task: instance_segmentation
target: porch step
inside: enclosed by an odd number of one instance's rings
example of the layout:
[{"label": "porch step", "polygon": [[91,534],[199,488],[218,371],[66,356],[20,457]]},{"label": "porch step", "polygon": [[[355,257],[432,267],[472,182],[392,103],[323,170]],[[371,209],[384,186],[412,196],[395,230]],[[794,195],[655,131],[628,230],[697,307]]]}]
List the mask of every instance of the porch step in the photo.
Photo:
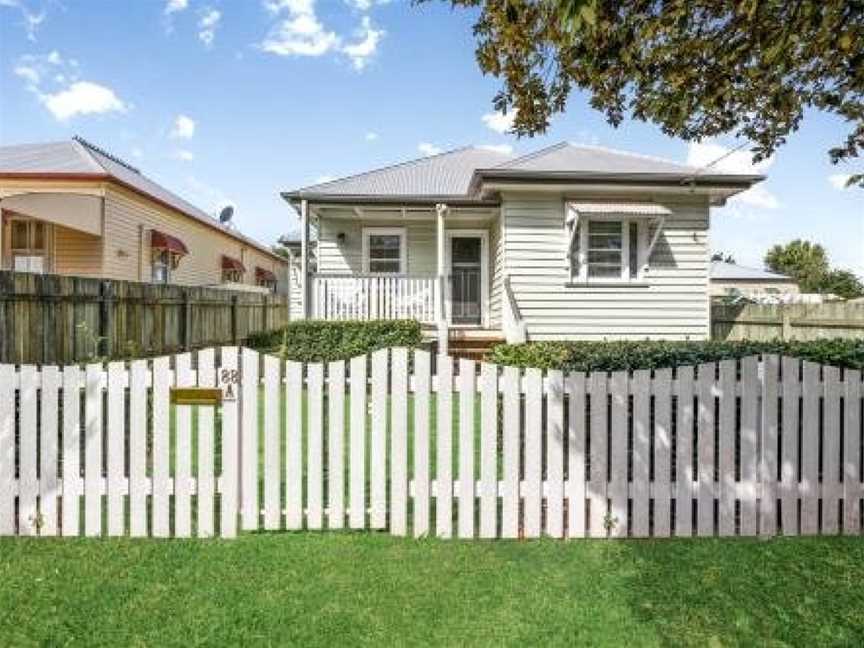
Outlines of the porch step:
[{"label": "porch step", "polygon": [[[477,361],[485,360],[492,348],[497,345],[505,342],[505,338],[502,332],[494,330],[474,330],[456,329],[450,331],[448,346],[448,352],[451,357],[471,359]],[[437,341],[433,341],[433,351],[437,353]]]}]

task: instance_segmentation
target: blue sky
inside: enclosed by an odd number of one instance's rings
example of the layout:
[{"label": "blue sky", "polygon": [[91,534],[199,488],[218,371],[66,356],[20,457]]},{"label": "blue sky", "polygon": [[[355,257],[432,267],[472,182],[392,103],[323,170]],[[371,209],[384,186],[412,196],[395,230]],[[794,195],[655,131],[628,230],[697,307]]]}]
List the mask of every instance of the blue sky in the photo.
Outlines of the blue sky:
[{"label": "blue sky", "polygon": [[[296,216],[278,196],[280,191],[469,143],[512,147],[518,154],[565,139],[699,163],[713,160],[736,143],[727,139],[692,145],[666,137],[654,126],[633,122],[614,130],[577,94],[546,136],[520,140],[500,131],[506,120],[487,118],[498,82],[482,76],[475,64],[470,12],[452,12],[446,4],[433,2],[416,7],[403,0],[0,0],[0,144],[63,139],[79,134],[120,156],[211,213],[227,202],[236,205],[236,221],[242,230],[266,243],[296,228]],[[835,186],[856,166],[834,167],[825,152],[847,132],[839,120],[813,112],[773,159],[758,168],[770,177],[762,186],[712,214],[712,248],[733,253],[739,262],[757,266],[769,245],[802,236],[825,244],[833,263],[864,275],[864,191]],[[732,170],[749,170],[748,155],[736,152],[722,163]]]}]

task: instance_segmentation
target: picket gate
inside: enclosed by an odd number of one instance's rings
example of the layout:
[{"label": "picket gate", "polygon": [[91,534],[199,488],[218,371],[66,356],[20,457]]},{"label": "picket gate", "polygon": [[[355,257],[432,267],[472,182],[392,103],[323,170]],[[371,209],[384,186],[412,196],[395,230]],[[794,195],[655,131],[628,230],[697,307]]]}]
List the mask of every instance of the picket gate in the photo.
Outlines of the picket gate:
[{"label": "picket gate", "polygon": [[[302,364],[231,347],[161,358],[62,368],[0,365],[0,535],[73,536],[234,537],[240,530],[367,529],[402,535],[468,538],[618,538],[861,534],[864,491],[862,373],[771,355],[652,371],[575,373],[506,367],[397,348],[340,362]],[[230,393],[219,408],[170,404],[171,388],[219,386]]]}]

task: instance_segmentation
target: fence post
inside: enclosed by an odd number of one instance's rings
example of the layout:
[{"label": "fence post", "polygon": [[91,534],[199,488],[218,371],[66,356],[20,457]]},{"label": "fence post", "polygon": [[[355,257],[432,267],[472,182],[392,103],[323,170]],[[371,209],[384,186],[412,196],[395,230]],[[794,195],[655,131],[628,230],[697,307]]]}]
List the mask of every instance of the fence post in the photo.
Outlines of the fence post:
[{"label": "fence post", "polygon": [[263,300],[263,331],[265,332],[270,330],[270,301],[268,297],[264,295]]},{"label": "fence post", "polygon": [[183,302],[182,333],[183,349],[187,351],[191,350],[192,308],[188,289],[183,289]]},{"label": "fence post", "polygon": [[107,357],[112,357],[114,352],[113,343],[113,317],[114,313],[113,284],[111,281],[101,281],[100,293],[99,335],[101,339],[101,355]]},{"label": "fence post", "polygon": [[235,295],[231,297],[230,325],[231,327],[231,341],[234,346],[238,343],[238,296]]}]

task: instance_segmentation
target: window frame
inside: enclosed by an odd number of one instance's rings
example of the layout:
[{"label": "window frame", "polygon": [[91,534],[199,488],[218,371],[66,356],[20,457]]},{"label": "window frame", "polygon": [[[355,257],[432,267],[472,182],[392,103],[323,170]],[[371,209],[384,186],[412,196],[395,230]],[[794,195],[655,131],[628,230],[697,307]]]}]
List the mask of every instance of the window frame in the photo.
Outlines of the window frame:
[{"label": "window frame", "polygon": [[[648,224],[645,218],[628,216],[621,214],[596,214],[592,215],[582,215],[576,220],[565,219],[565,232],[567,244],[567,267],[570,281],[586,284],[618,284],[625,285],[645,281],[647,267],[648,233]],[[621,258],[621,271],[618,277],[591,277],[589,273],[588,249],[590,224],[593,222],[615,222],[621,224],[622,245],[620,250]],[[635,249],[636,267],[635,272],[631,272],[631,228],[634,224],[636,228],[636,245]],[[573,234],[572,227],[579,227],[576,233],[578,246],[572,253],[570,243]]]},{"label": "window frame", "polygon": [[[387,276],[398,276],[407,274],[407,235],[405,227],[364,227],[362,231],[362,247],[363,273],[372,274]],[[371,248],[370,243],[371,236],[399,236],[399,268],[398,272],[372,272],[370,268],[372,259],[370,257]]]},{"label": "window frame", "polygon": [[[50,252],[52,244],[52,228],[50,223],[29,217],[11,216],[6,219],[8,225],[9,253],[12,269],[16,269],[16,259],[20,257],[29,259],[34,258],[40,258],[41,269],[37,271],[27,269],[27,272],[45,273],[49,271]],[[25,225],[27,243],[26,247],[15,247],[15,228],[17,224]],[[42,247],[34,247],[36,226],[42,227]]]},{"label": "window frame", "polygon": [[[158,284],[169,284],[171,281],[172,267],[173,264],[172,255],[167,249],[157,250],[151,248],[151,274],[150,272],[151,283]],[[156,269],[164,267],[164,280],[160,280],[156,278]]]}]

